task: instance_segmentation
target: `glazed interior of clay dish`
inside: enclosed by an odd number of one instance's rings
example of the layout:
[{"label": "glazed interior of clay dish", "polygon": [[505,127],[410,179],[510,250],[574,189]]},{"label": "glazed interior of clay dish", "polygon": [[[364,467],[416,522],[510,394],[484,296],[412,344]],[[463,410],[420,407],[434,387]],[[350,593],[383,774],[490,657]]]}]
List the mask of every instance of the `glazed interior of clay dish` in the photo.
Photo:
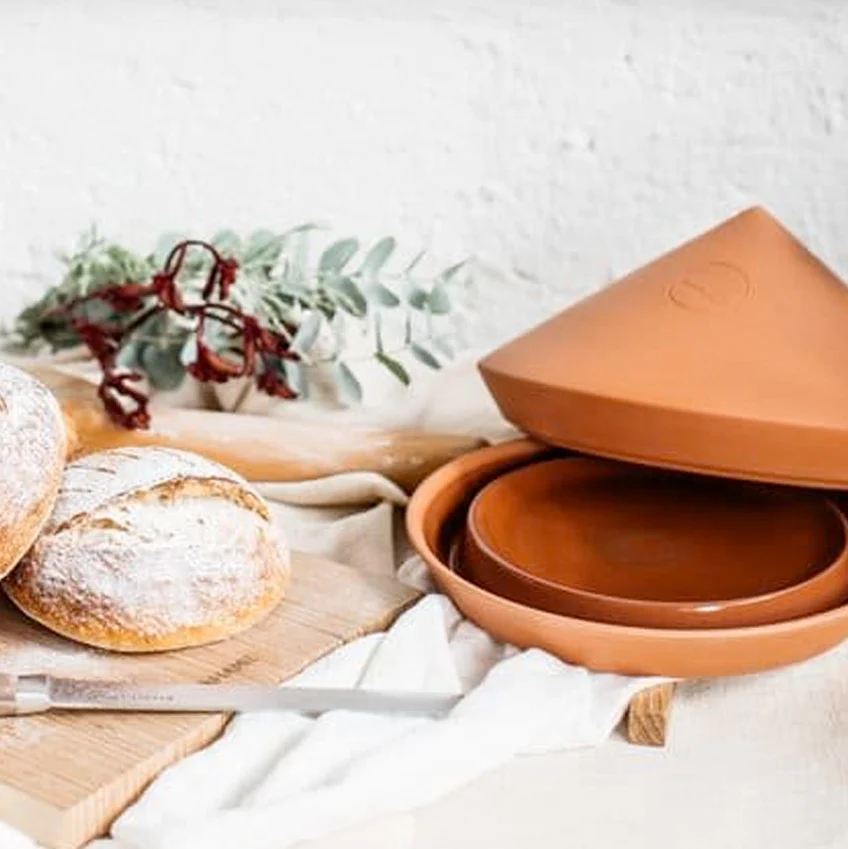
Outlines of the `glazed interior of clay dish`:
[{"label": "glazed interior of clay dish", "polygon": [[480,363],[481,373],[504,416],[522,430],[544,442],[599,456],[726,477],[822,488],[848,487],[848,392],[844,391],[848,353],[848,287],[765,210],[751,208],[601,290],[487,356]]},{"label": "glazed interior of clay dish", "polygon": [[[521,647],[538,646],[567,661],[592,669],[627,674],[650,674],[684,678],[712,677],[751,673],[804,660],[833,647],[848,636],[848,604],[776,624],[733,628],[682,629],[624,626],[553,613],[507,599],[478,586],[464,572],[460,543],[468,506],[483,486],[506,472],[552,456],[551,449],[532,440],[518,440],[468,453],[431,474],[415,491],[407,511],[407,528],[411,541],[427,565],[439,587],[450,596],[463,613],[496,638]],[[460,552],[452,569],[450,552]]]},{"label": "glazed interior of clay dish", "polygon": [[548,611],[611,623],[652,627],[703,628],[747,626],[783,621],[828,609],[848,599],[848,559],[845,518],[828,500],[816,493],[681,474],[591,458],[571,457],[532,463],[499,476],[476,493],[468,511],[463,549],[464,573],[482,587],[497,594]]}]

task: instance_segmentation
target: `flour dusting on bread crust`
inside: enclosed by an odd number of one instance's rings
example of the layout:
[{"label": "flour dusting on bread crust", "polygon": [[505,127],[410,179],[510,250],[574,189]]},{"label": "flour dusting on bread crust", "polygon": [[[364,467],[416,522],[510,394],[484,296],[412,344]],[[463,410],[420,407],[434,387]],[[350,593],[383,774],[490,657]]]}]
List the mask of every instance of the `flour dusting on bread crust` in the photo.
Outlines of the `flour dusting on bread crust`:
[{"label": "flour dusting on bread crust", "polygon": [[65,458],[66,440],[63,417],[57,401],[47,388],[20,369],[0,362],[0,506],[0,578],[13,567],[31,544],[51,510],[58,490]]},{"label": "flour dusting on bread crust", "polygon": [[136,448],[99,452],[71,464],[48,526],[17,571],[6,582],[7,594],[25,613],[60,634],[91,645],[127,651],[150,651],[211,642],[245,629],[263,617],[281,599],[290,577],[289,549],[270,519],[266,505],[254,490],[230,470],[190,453],[159,448]]},{"label": "flour dusting on bread crust", "polygon": [[117,498],[146,490],[159,485],[187,479],[229,481],[251,491],[249,485],[233,471],[201,456],[172,448],[151,446],[141,448],[119,448],[87,455],[73,462],[67,467],[59,496],[46,529],[50,532],[78,515],[89,514]]}]

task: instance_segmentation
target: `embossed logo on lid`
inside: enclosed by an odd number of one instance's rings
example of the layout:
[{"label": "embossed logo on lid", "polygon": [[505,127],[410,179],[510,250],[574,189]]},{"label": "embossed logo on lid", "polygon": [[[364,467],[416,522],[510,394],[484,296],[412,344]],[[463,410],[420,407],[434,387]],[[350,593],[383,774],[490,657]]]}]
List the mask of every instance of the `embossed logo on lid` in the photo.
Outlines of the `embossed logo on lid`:
[{"label": "embossed logo on lid", "polygon": [[739,267],[727,262],[715,261],[704,266],[676,281],[668,287],[667,294],[671,301],[679,307],[700,312],[718,312],[732,309],[753,295],[753,287],[746,273]]}]

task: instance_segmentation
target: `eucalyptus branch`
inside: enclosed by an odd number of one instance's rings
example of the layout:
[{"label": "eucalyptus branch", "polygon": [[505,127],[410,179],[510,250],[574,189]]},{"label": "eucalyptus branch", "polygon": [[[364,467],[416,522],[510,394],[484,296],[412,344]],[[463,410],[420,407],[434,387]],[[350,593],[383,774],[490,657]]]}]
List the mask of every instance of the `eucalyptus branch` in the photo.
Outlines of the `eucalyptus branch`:
[{"label": "eucalyptus branch", "polygon": [[[275,372],[266,385],[298,387],[299,398],[308,393],[311,366],[331,367],[341,392],[354,399],[362,393],[350,365],[374,358],[399,380],[407,384],[411,378],[397,358],[407,352],[432,369],[452,355],[450,334],[436,334],[433,319],[451,316],[455,289],[467,280],[467,266],[461,262],[431,277],[420,274],[421,253],[405,265],[392,267],[397,247],[394,238],[382,238],[365,250],[355,238],[334,240],[312,258],[311,237],[316,226],[307,224],[281,233],[260,230],[243,238],[231,231],[221,231],[208,241],[176,235],[163,236],[152,251],[143,255],[101,237],[94,229],[84,234],[76,250],[63,258],[64,279],[20,313],[4,345],[24,351],[70,349],[85,343],[79,327],[109,328],[115,341],[114,363],[144,376],[154,389],[176,389],[188,375],[202,372],[193,368],[200,340],[213,359],[241,349],[245,320],[270,330],[292,350],[292,358],[282,362],[260,347],[244,369],[252,376]],[[353,355],[337,337],[333,355],[322,354],[316,346],[328,329],[341,321],[376,328],[371,354]],[[384,350],[378,327],[382,313],[398,315],[404,343]],[[146,296],[135,302],[132,294],[156,289],[175,309],[154,309]],[[67,307],[74,304],[73,319]]]}]

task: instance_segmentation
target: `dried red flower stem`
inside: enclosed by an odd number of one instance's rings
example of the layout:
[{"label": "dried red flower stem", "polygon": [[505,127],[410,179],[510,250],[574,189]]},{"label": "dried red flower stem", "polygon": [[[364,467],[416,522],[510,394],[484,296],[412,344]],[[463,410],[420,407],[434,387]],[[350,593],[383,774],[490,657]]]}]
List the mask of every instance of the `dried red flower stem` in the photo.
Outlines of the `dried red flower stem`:
[{"label": "dried red flower stem", "polygon": [[[65,304],[53,313],[67,317],[92,356],[99,364],[103,375],[97,393],[111,419],[122,426],[134,429],[144,429],[150,426],[149,399],[141,389],[130,385],[143,380],[143,375],[136,371],[119,368],[117,359],[123,344],[137,328],[158,314],[169,312],[196,320],[197,354],[195,361],[187,366],[188,373],[201,382],[220,382],[256,374],[257,359],[262,363],[255,382],[261,390],[276,397],[292,399],[298,396],[282,375],[275,361],[300,359],[291,348],[289,336],[264,326],[254,317],[226,302],[237,279],[238,264],[235,259],[222,256],[213,245],[200,240],[185,240],[174,247],[166,259],[161,271],[155,273],[149,283],[124,283],[102,289]],[[185,303],[178,281],[191,247],[201,248],[212,256],[212,263],[198,303]],[[236,360],[225,357],[210,348],[203,339],[207,320],[223,324],[233,332],[233,348],[241,359]],[[106,302],[118,314],[130,315],[142,311],[124,326],[90,321],[79,314],[80,307],[93,301]],[[287,326],[286,334],[292,333],[295,328]],[[151,298],[154,302],[145,309]]]}]

